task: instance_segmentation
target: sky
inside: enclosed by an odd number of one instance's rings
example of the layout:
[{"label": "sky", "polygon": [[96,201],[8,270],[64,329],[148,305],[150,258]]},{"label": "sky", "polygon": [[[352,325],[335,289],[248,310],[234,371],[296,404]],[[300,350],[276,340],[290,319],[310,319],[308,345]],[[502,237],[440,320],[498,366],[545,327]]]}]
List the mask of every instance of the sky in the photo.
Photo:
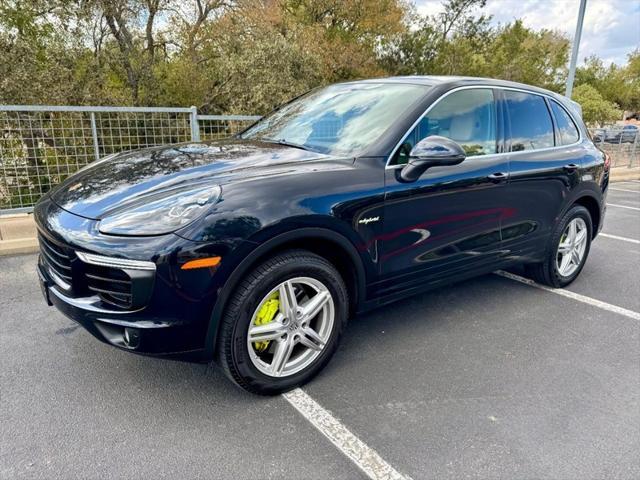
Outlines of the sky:
[{"label": "sky", "polygon": [[[578,63],[582,64],[587,55],[597,54],[606,64],[613,62],[623,66],[626,62],[626,55],[640,46],[640,0],[587,0],[583,31],[579,51]],[[580,0],[488,0],[483,13],[493,15],[493,24],[507,23],[519,18],[523,20],[526,26],[536,29],[544,28],[561,31],[573,39],[575,31]],[[442,0],[413,0],[420,14],[433,14],[441,11]]]}]

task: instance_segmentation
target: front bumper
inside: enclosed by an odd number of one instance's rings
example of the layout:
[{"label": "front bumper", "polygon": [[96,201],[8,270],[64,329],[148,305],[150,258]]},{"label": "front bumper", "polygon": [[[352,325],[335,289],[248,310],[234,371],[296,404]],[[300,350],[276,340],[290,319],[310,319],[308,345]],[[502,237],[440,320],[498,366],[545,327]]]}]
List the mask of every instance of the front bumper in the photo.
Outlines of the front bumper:
[{"label": "front bumper", "polygon": [[122,314],[104,309],[98,296],[75,298],[66,295],[59,286],[52,281],[43,265],[39,263],[37,268],[46,301],[66,316],[79,324],[99,340],[116,347],[141,354],[175,357],[198,360],[204,350],[201,335],[194,335],[193,325],[187,324],[181,319],[168,317],[159,318],[145,314],[144,310],[132,313],[128,312]]},{"label": "front bumper", "polygon": [[[41,253],[37,268],[43,290],[48,301],[66,316],[78,323],[98,339],[115,347],[136,353],[192,360],[203,360],[207,335],[216,298],[215,269],[185,271],[180,269],[181,263],[200,255],[205,248],[212,248],[172,235],[142,238],[114,237],[100,234],[97,229],[97,222],[66,212],[45,198],[36,208],[34,214],[41,242]],[[108,289],[94,279],[106,276],[102,271],[89,270],[85,254],[149,263],[156,267],[151,271],[119,269],[127,275],[106,280],[123,283],[125,277],[131,286],[121,294],[117,293],[105,294]],[[67,258],[56,257],[57,253],[68,254]],[[132,301],[122,303],[127,294]]]}]

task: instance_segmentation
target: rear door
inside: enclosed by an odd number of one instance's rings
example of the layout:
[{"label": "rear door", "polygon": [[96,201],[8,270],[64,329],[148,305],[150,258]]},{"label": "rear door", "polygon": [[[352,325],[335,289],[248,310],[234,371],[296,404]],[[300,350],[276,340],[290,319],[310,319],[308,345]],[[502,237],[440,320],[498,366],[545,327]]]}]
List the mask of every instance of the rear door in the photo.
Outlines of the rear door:
[{"label": "rear door", "polygon": [[505,148],[509,153],[510,179],[506,189],[507,203],[514,209],[512,215],[504,220],[502,228],[503,245],[508,256],[518,261],[537,260],[543,257],[548,238],[557,222],[571,190],[577,186],[580,180],[583,149],[580,145],[580,135],[573,121],[564,108],[552,99],[538,94],[513,90],[502,90],[500,102],[505,115],[507,138]]}]

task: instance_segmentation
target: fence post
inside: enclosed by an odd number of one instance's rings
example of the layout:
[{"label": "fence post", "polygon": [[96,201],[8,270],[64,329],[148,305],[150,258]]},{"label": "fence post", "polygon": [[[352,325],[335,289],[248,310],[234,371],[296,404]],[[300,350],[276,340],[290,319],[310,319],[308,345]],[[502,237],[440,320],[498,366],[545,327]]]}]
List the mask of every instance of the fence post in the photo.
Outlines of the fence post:
[{"label": "fence post", "polygon": [[99,145],[98,141],[97,128],[95,118],[95,112],[91,112],[90,115],[91,127],[93,140],[95,160],[99,160],[100,156],[99,151]]},{"label": "fence post", "polygon": [[191,137],[192,141],[196,142],[200,142],[200,133],[198,121],[198,116],[197,107],[191,105],[190,110],[191,110],[190,117],[191,133]]}]

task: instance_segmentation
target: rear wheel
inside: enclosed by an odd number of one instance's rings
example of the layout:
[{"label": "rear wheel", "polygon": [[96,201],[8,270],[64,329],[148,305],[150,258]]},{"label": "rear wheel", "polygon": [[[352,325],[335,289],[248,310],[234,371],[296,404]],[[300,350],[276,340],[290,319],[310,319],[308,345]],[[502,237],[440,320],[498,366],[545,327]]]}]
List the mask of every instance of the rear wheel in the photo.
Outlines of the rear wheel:
[{"label": "rear wheel", "polygon": [[554,287],[563,287],[571,283],[580,273],[586,261],[590,248],[593,228],[590,214],[586,208],[576,204],[566,213],[558,224],[552,236],[546,259],[542,262],[527,266],[527,272],[537,282]]},{"label": "rear wheel", "polygon": [[306,251],[297,250],[280,254],[260,265],[243,280],[231,298],[221,323],[218,348],[218,359],[228,377],[241,387],[251,392],[263,394],[274,394],[294,388],[307,382],[323,368],[336,350],[347,317],[348,307],[347,290],[341,277],[332,264],[322,257]]}]

